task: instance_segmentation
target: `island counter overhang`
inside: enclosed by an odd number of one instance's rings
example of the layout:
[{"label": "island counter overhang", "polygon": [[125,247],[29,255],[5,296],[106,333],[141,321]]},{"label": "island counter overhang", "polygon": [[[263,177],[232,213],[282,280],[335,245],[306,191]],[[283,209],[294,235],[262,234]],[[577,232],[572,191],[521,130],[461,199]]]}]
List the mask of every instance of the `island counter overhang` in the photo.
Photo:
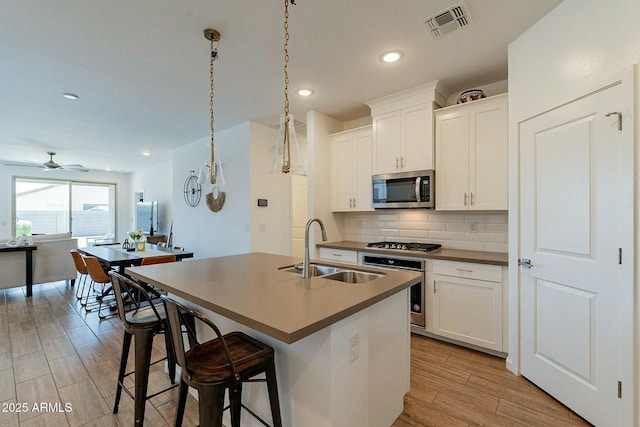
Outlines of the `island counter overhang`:
[{"label": "island counter overhang", "polygon": [[[263,253],[244,254],[138,267],[130,267],[125,270],[129,275],[257,331],[288,344],[293,343],[389,297],[419,282],[421,278],[419,273],[406,271],[384,270],[385,276],[370,282],[357,284],[345,283],[320,277],[304,279],[298,274],[285,271],[283,267],[292,266],[299,263],[300,259],[294,257]],[[372,269],[322,261],[323,264],[364,271],[380,271]]]},{"label": "island counter overhang", "polygon": [[[127,273],[169,292],[170,296],[198,306],[224,333],[234,330],[241,330],[274,347],[280,403],[284,425],[299,427],[389,427],[404,410],[404,396],[410,389],[410,363],[409,287],[420,280],[420,273],[387,270],[384,277],[362,284],[350,284],[317,277],[303,279],[297,274],[280,270],[299,262],[298,258],[260,253],[247,254],[130,268]],[[243,383],[243,403],[267,420],[271,420],[266,388],[262,383]],[[261,427],[260,423],[243,413],[242,426]],[[357,266],[359,270],[372,271]]]}]

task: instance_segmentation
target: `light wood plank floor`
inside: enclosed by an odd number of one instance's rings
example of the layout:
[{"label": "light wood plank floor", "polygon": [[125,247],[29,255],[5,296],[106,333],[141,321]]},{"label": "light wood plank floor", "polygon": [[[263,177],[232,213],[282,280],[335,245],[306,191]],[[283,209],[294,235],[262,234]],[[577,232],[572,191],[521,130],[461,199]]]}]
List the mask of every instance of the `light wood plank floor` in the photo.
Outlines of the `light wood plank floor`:
[{"label": "light wood plank floor", "polygon": [[537,426],[541,427],[586,426],[591,425],[524,378],[515,376],[506,369],[504,359],[414,334],[411,341],[411,380],[410,391],[405,397],[404,411],[392,427],[415,427],[438,426],[446,427],[483,426]]},{"label": "light wood plank floor", "polygon": [[[0,427],[8,426],[130,426],[133,421],[133,401],[123,394],[117,416],[112,413],[123,328],[117,318],[100,320],[95,313],[85,313],[75,299],[75,290],[63,282],[34,286],[33,298],[25,299],[25,287],[0,291]],[[523,378],[514,376],[506,370],[502,359],[420,336],[413,336],[411,353],[411,389],[405,398],[405,409],[393,427],[458,426],[586,426],[590,425]],[[145,416],[146,426],[172,426],[175,412],[176,389],[149,400]],[[161,363],[151,369],[150,392],[161,390],[169,384]],[[184,422],[186,427],[197,425],[197,402],[189,395]],[[160,335],[154,343],[153,361],[163,356],[164,342]],[[64,412],[64,404],[69,404],[71,411]],[[50,404],[47,408],[39,406],[43,403]]]}]

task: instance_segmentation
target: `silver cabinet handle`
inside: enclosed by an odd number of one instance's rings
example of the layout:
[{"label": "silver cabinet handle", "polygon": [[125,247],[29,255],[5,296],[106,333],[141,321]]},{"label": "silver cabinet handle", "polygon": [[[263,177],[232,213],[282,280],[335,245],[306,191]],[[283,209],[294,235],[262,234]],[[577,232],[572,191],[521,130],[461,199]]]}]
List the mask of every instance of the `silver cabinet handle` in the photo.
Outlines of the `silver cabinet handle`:
[{"label": "silver cabinet handle", "polygon": [[350,208],[353,208],[353,198],[350,198]]},{"label": "silver cabinet handle", "polygon": [[330,254],[333,256],[340,257],[342,256],[342,254],[334,253]]},{"label": "silver cabinet handle", "polygon": [[467,206],[467,194],[465,191],[464,196],[464,206]]},{"label": "silver cabinet handle", "polygon": [[618,121],[618,130],[621,131],[622,131],[622,113],[620,112],[612,112],[605,115],[605,117],[608,117],[613,115],[617,115]]},{"label": "silver cabinet handle", "polygon": [[403,170],[404,168],[404,159],[402,155],[400,158],[400,165]]},{"label": "silver cabinet handle", "polygon": [[528,269],[532,268],[533,266],[530,259],[520,258],[522,259],[518,259],[518,265]]},{"label": "silver cabinet handle", "polygon": [[357,206],[356,202],[356,198],[354,196],[353,201],[353,208],[356,208]]},{"label": "silver cabinet handle", "polygon": [[470,206],[473,206],[474,202],[474,195],[472,191],[470,194]]},{"label": "silver cabinet handle", "polygon": [[396,157],[396,170],[400,169],[399,168],[399,159],[400,158]]},{"label": "silver cabinet handle", "polygon": [[458,268],[456,270],[460,272],[469,273],[473,273],[473,270],[466,269],[462,269]]}]

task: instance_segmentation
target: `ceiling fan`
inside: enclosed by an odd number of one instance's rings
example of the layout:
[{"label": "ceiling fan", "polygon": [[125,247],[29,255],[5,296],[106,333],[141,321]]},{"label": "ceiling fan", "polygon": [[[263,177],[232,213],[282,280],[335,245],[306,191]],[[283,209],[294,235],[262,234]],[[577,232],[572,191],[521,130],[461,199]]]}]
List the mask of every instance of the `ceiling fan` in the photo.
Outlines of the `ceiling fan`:
[{"label": "ceiling fan", "polygon": [[42,168],[43,171],[58,170],[64,169],[84,172],[88,172],[90,170],[79,164],[60,165],[53,160],[53,156],[57,153],[50,151],[46,152],[50,157],[49,161],[44,163],[28,162],[11,162],[3,163],[7,166],[18,166],[35,167]]}]

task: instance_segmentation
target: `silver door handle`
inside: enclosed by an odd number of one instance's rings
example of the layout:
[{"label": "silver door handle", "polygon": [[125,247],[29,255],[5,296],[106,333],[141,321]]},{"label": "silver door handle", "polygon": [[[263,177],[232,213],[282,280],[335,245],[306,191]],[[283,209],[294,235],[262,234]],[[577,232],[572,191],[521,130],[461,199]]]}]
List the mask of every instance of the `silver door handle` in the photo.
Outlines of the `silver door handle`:
[{"label": "silver door handle", "polygon": [[605,115],[605,117],[608,117],[613,115],[617,115],[618,121],[618,130],[621,131],[622,131],[622,113],[620,112],[612,112]]},{"label": "silver door handle", "polygon": [[528,269],[532,268],[533,266],[530,259],[520,258],[522,259],[518,259],[518,265]]}]

